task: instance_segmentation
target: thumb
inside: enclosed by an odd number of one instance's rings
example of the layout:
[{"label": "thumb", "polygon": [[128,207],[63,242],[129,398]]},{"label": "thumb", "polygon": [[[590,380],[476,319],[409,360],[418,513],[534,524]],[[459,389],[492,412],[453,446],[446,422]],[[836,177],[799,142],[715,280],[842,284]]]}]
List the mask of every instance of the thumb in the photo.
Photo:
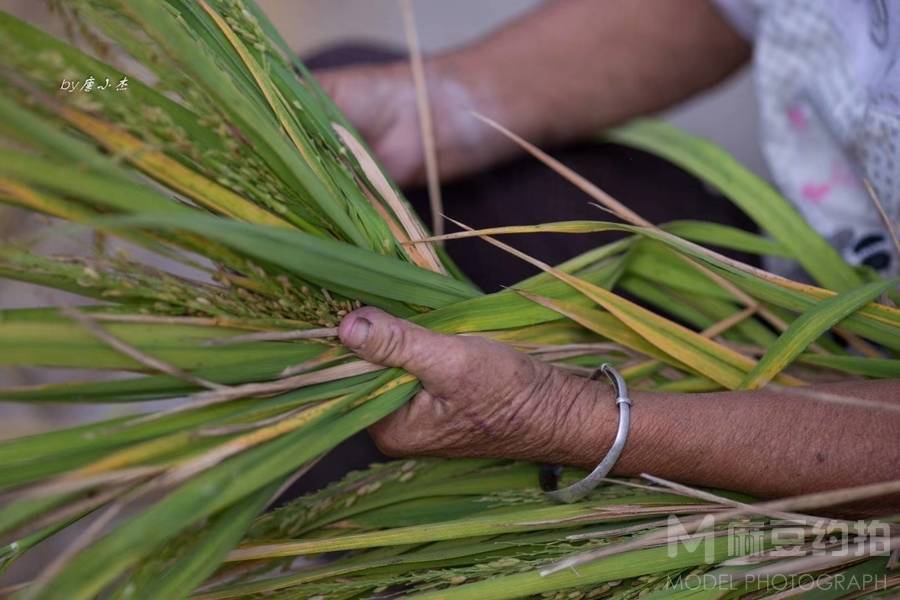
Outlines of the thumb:
[{"label": "thumb", "polygon": [[402,368],[422,379],[426,377],[433,366],[440,363],[441,354],[446,350],[448,343],[452,344],[455,340],[451,337],[438,334],[405,320],[394,317],[377,308],[365,307],[352,312],[343,319],[338,331],[341,342],[360,357],[370,362],[385,366]]}]

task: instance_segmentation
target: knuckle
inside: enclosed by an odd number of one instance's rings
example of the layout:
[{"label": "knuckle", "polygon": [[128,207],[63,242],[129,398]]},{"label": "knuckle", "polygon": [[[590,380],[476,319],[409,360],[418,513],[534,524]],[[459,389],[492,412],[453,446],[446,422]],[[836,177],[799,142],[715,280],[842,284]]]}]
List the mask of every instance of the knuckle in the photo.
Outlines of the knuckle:
[{"label": "knuckle", "polygon": [[372,349],[372,355],[376,362],[384,362],[397,363],[402,362],[404,356],[407,339],[407,335],[405,329],[395,322],[391,322],[385,326],[384,333],[376,338],[374,346]]},{"label": "knuckle", "polygon": [[449,346],[448,359],[448,370],[459,376],[483,371],[495,362],[503,350],[503,346],[487,339],[475,336],[454,338]]},{"label": "knuckle", "polygon": [[400,437],[396,436],[393,432],[387,431],[375,431],[372,436],[377,448],[384,454],[390,457],[401,457],[408,456],[411,451],[408,444]]},{"label": "knuckle", "polygon": [[365,306],[356,309],[350,314],[357,316],[365,318],[373,322],[377,319],[383,316],[385,313],[379,309],[375,307],[369,306]]},{"label": "knuckle", "polygon": [[459,381],[463,379],[472,372],[472,368],[476,363],[464,347],[456,350],[440,354],[441,372],[444,378],[453,381]]}]

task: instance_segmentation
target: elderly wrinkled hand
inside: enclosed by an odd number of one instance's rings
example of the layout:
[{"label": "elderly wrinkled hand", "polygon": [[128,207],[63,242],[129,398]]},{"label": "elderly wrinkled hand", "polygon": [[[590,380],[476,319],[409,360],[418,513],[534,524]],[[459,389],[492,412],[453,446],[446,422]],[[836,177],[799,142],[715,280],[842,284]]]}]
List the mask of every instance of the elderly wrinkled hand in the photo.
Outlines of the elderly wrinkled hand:
[{"label": "elderly wrinkled hand", "polygon": [[567,445],[574,427],[584,421],[583,388],[591,382],[571,375],[516,351],[505,345],[482,337],[441,335],[373,308],[362,308],[345,317],[339,328],[340,340],[360,357],[376,364],[402,368],[419,378],[424,389],[402,408],[372,427],[371,432],[379,448],[388,455],[433,455],[453,457],[492,457],[555,461],[572,455]]},{"label": "elderly wrinkled hand", "polygon": [[[402,368],[419,378],[424,389],[398,411],[369,428],[377,444],[386,454],[523,459],[593,468],[606,453],[616,432],[618,411],[608,382],[578,377],[491,340],[475,336],[438,334],[374,308],[363,308],[346,315],[339,328],[340,341],[361,357],[376,364]],[[738,490],[763,497],[792,495],[896,479],[900,448],[896,442],[900,413],[838,403],[828,403],[791,393],[789,388],[769,388],[758,391],[726,391],[702,394],[630,391],[634,404],[629,439],[613,471],[617,475],[651,474],[685,483]],[[807,388],[833,395],[860,394],[874,402],[898,403],[896,381],[853,381]],[[815,441],[823,436],[845,440],[853,451],[825,453]],[[882,502],[894,513],[900,499],[893,495]],[[885,454],[885,460],[871,461],[869,456]]]}]

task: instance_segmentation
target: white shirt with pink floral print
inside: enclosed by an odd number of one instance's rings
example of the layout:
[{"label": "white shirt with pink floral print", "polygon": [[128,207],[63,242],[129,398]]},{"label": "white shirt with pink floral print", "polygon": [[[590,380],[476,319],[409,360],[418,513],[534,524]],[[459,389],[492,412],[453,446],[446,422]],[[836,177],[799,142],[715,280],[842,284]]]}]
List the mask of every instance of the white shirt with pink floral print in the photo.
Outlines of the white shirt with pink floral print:
[{"label": "white shirt with pink floral print", "polygon": [[755,81],[759,97],[763,151],[776,185],[792,200],[810,224],[826,237],[851,264],[869,266],[884,275],[900,274],[900,261],[886,226],[863,182],[870,182],[896,232],[900,219],[900,0],[716,0],[733,25],[754,42]]}]

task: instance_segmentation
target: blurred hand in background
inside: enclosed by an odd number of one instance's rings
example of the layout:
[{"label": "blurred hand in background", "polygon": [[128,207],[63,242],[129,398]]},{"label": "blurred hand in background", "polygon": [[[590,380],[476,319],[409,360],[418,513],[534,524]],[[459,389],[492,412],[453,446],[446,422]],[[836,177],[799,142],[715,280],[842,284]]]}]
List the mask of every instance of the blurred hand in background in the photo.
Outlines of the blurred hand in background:
[{"label": "blurred hand in background", "polygon": [[[409,63],[405,60],[383,65],[354,66],[317,72],[316,76],[326,91],[371,146],[377,157],[393,179],[403,186],[422,184],[425,179],[424,156],[417,109],[416,91]],[[491,111],[483,90],[472,90],[472,85],[450,60],[438,59],[427,62],[427,82],[441,175],[445,180],[468,174],[489,166],[502,157],[503,141],[471,115],[470,111]]]},{"label": "blurred hand in background", "polygon": [[[425,69],[441,176],[444,181],[486,168],[516,154],[516,146],[469,114],[473,110],[493,119],[537,145],[551,146],[589,138],[601,129],[641,115],[667,108],[717,83],[742,65],[750,55],[750,46],[723,18],[709,0],[682,0],[674,3],[651,0],[552,0],[474,44],[425,59]],[[316,73],[328,93],[372,147],[389,174],[403,186],[424,181],[424,164],[414,84],[408,60],[383,65],[350,67]]]}]

